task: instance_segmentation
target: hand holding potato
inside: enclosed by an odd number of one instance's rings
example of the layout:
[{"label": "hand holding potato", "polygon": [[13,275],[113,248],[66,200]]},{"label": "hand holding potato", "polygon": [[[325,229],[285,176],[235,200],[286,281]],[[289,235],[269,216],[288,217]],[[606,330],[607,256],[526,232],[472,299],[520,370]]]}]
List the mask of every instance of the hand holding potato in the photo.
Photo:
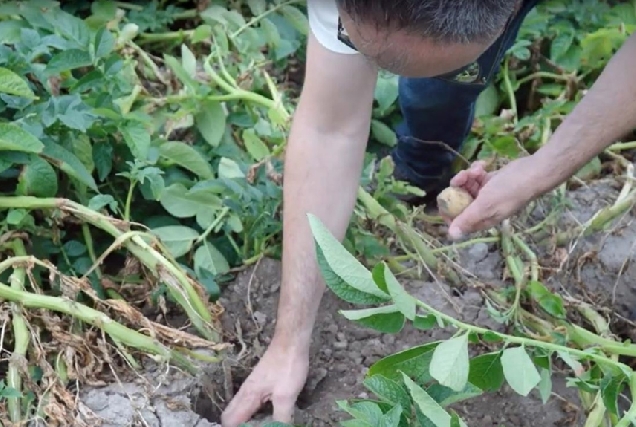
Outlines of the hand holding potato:
[{"label": "hand holding potato", "polygon": [[542,184],[534,176],[533,172],[538,169],[534,159],[531,155],[512,161],[497,172],[490,173],[485,170],[485,163],[480,161],[473,163],[470,168],[459,173],[451,180],[451,186],[438,196],[438,206],[441,214],[449,224],[449,236],[453,239],[460,239],[466,235],[487,229],[494,226],[515,213],[538,195]]}]

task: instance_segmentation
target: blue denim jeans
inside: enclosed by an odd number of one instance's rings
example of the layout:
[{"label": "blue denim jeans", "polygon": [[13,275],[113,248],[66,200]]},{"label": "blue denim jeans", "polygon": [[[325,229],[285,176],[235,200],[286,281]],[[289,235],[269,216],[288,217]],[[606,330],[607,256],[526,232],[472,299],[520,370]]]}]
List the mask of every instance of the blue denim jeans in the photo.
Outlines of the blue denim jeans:
[{"label": "blue denim jeans", "polygon": [[523,20],[540,0],[524,0],[523,4],[515,17],[509,22],[506,30],[477,60],[479,74],[469,82],[456,79],[457,72],[447,75],[430,78],[399,78],[399,103],[404,121],[397,127],[398,143],[391,154],[394,161],[396,178],[407,181],[425,190],[434,191],[433,188],[441,186],[440,190],[448,184],[450,167],[457,154],[445,147],[458,152],[469,133],[473,122],[477,98],[498,72],[507,51],[514,43]]}]

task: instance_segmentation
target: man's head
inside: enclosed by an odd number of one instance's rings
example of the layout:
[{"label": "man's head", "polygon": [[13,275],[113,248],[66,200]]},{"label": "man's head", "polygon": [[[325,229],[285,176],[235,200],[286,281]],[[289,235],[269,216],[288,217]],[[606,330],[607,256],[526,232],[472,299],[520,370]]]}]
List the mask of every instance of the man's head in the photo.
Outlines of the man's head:
[{"label": "man's head", "polygon": [[348,36],[355,48],[382,68],[401,75],[422,77],[444,74],[458,69],[475,61],[496,39],[500,35],[515,12],[520,0],[337,0],[342,22]]}]

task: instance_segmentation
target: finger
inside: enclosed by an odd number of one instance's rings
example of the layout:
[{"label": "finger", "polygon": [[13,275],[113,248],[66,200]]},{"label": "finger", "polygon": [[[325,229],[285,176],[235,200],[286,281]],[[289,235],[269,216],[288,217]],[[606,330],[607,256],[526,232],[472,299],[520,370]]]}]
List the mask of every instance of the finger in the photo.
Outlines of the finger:
[{"label": "finger", "polygon": [[274,421],[288,424],[292,424],[293,420],[294,410],[296,399],[290,396],[279,396],[273,398],[272,401],[274,409],[273,413],[273,417]]},{"label": "finger", "polygon": [[250,389],[250,385],[245,383],[230,403],[222,415],[222,427],[238,427],[240,424],[248,422],[261,406],[263,403],[263,397],[261,393]]},{"label": "finger", "polygon": [[463,170],[456,174],[450,181],[451,186],[460,187],[466,184],[466,183],[469,179],[470,176],[467,170]]},{"label": "finger", "polygon": [[493,219],[493,215],[488,204],[478,197],[475,201],[464,210],[460,215],[456,217],[450,225],[448,231],[449,237],[454,240],[458,240],[469,234],[483,230]]}]

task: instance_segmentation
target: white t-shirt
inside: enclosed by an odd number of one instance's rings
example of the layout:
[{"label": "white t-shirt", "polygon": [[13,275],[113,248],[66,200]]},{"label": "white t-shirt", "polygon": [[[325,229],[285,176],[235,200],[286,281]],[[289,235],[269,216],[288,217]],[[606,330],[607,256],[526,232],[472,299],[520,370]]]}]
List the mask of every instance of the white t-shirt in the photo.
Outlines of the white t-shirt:
[{"label": "white t-shirt", "polygon": [[338,22],[339,14],[335,0],[307,0],[309,26],[316,39],[327,49],[334,52],[345,54],[356,54],[358,52],[350,48],[338,39]]}]

